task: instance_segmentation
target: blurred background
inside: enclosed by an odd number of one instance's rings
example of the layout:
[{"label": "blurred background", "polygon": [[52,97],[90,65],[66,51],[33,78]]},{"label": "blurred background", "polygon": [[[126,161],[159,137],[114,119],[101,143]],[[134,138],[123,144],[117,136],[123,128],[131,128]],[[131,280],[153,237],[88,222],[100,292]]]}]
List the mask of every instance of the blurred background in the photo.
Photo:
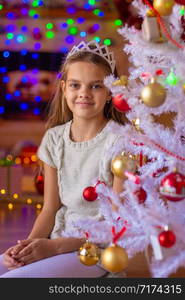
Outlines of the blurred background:
[{"label": "blurred background", "polygon": [[[129,61],[127,55],[122,51],[126,41],[118,34],[117,30],[126,24],[140,29],[142,20],[132,6],[132,0],[31,0],[0,0],[0,134],[0,254],[18,240],[26,237],[42,207],[43,201],[43,188],[44,178],[36,154],[39,145],[45,130],[45,122],[55,86],[55,80],[59,74],[59,68],[64,57],[73,46],[83,40],[88,41],[93,39],[108,46],[114,53],[119,76],[128,74]],[[150,276],[143,258],[139,258],[136,265],[134,260],[130,266],[129,277],[145,277]]]}]

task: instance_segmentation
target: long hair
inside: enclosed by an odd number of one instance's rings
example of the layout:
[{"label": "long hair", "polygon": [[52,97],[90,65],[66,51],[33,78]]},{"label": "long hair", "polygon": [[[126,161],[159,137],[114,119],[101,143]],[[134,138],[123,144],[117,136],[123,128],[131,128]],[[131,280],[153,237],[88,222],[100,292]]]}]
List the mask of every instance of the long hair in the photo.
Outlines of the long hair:
[{"label": "long hair", "polygon": [[[96,54],[89,52],[84,51],[80,51],[66,59],[66,61],[62,65],[60,70],[61,77],[58,78],[56,84],[56,91],[54,96],[51,102],[49,111],[48,115],[48,119],[46,123],[46,129],[54,127],[58,125],[61,125],[69,121],[73,118],[72,113],[69,108],[66,100],[63,94],[61,84],[61,78],[62,76],[62,80],[66,81],[67,77],[67,73],[70,65],[75,62],[88,62],[93,63],[104,68],[107,74],[108,75],[112,74],[111,68],[107,62],[104,58]],[[112,101],[106,103],[104,109],[104,114],[105,118],[109,120],[111,119],[115,121],[120,124],[126,124],[127,120],[124,114],[116,110],[112,104]],[[117,78],[117,70],[115,70],[114,74]]]}]

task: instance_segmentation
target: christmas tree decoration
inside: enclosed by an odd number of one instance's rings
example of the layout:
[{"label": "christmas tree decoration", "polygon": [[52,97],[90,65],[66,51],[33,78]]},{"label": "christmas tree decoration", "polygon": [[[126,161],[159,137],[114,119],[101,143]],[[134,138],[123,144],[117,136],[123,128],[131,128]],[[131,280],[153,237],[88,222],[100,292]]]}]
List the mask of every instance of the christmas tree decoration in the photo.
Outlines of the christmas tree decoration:
[{"label": "christmas tree decoration", "polygon": [[[168,40],[165,33],[162,29],[160,24],[158,22],[157,17],[150,16],[146,15],[148,16],[145,16],[142,25],[142,36],[145,41],[149,42],[160,43],[167,42]],[[168,31],[169,32],[170,32],[170,28],[169,24],[168,17],[162,17],[161,19]]]},{"label": "christmas tree decoration", "polygon": [[111,165],[111,169],[112,173],[116,176],[124,179],[126,178],[125,171],[128,171],[134,173],[136,172],[136,162],[128,155],[124,153],[126,152],[122,152],[121,155],[118,155],[112,160]]},{"label": "christmas tree decoration", "polygon": [[96,187],[90,186],[86,188],[85,188],[83,192],[83,196],[85,200],[90,201],[95,201],[97,199],[98,195],[96,192]]},{"label": "christmas tree decoration", "polygon": [[172,86],[178,85],[176,84],[180,81],[179,80],[175,74],[174,73],[172,69],[166,78],[166,80],[165,80],[167,84],[171,85]]},{"label": "christmas tree decoration", "polygon": [[180,5],[185,5],[185,0],[175,0],[175,4],[176,3]]},{"label": "christmas tree decoration", "polygon": [[135,191],[134,194],[137,198],[138,199],[138,203],[141,204],[145,202],[147,197],[147,194],[145,190],[141,187]]},{"label": "christmas tree decoration", "polygon": [[121,94],[116,95],[118,96],[113,97],[112,102],[113,106],[119,111],[125,113],[123,112],[127,112],[131,109],[128,104],[126,99],[123,98],[125,97]]},{"label": "christmas tree decoration", "polygon": [[101,263],[105,269],[106,269],[111,272],[120,272],[127,268],[128,266],[128,257],[127,253],[124,248],[121,247],[117,245],[114,244],[108,247],[104,250],[103,251],[101,255]]},{"label": "christmas tree decoration", "polygon": [[174,231],[169,230],[165,230],[161,232],[158,237],[160,245],[166,248],[168,248],[172,247],[175,243],[176,241],[176,237],[174,233],[172,232]]},{"label": "christmas tree decoration", "polygon": [[36,175],[34,179],[35,186],[37,191],[40,195],[43,195],[44,193],[44,177],[41,173],[37,175]]},{"label": "christmas tree decoration", "polygon": [[126,230],[126,226],[123,226],[121,230],[120,231],[116,233],[115,228],[116,227],[112,226],[112,235],[113,237],[112,244],[108,247],[103,250],[101,256],[101,263],[105,269],[106,269],[111,272],[120,272],[126,269],[128,265],[128,257],[127,253],[125,249],[121,247],[116,244],[117,242],[125,232]]},{"label": "christmas tree decoration", "polygon": [[170,201],[176,202],[185,199],[185,176],[182,174],[176,171],[174,172],[173,172],[164,177],[161,181],[159,189],[161,195],[166,199]]},{"label": "christmas tree decoration", "polygon": [[166,90],[161,84],[157,82],[155,78],[152,78],[151,83],[143,88],[142,87],[141,96],[142,102],[147,106],[153,108],[161,106],[165,101],[166,97]]},{"label": "christmas tree decoration", "polygon": [[78,256],[80,260],[81,263],[87,266],[91,266],[97,264],[100,259],[100,253],[101,253],[99,248],[94,244],[89,242],[90,241],[86,241],[80,248],[78,252]]},{"label": "christmas tree decoration", "polygon": [[154,0],[153,2],[153,6],[158,12],[161,16],[167,16],[171,15],[173,8],[174,4],[175,4],[174,0]]},{"label": "christmas tree decoration", "polygon": [[124,75],[123,75],[119,77],[121,78],[113,82],[113,86],[127,86],[128,82],[128,76]]}]

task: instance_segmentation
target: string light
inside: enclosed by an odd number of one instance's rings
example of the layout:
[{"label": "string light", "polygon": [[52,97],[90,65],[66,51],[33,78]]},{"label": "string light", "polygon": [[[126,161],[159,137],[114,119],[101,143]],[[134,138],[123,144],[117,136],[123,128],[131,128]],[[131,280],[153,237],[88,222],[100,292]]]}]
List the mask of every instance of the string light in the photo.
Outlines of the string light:
[{"label": "string light", "polygon": [[13,209],[13,204],[12,203],[8,203],[8,209],[11,210]]},{"label": "string light", "polygon": [[2,189],[0,190],[1,194],[6,194],[6,190],[4,189]]},{"label": "string light", "polygon": [[14,193],[13,196],[14,199],[18,199],[18,194],[16,193]]}]

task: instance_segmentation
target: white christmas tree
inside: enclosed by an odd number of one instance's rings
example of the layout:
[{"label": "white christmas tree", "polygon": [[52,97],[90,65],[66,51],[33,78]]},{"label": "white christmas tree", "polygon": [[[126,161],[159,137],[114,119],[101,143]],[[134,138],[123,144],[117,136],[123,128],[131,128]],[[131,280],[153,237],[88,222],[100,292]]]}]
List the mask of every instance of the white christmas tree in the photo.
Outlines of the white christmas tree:
[{"label": "white christmas tree", "polygon": [[[126,114],[129,123],[121,127],[113,124],[109,130],[120,135],[119,142],[112,148],[107,150],[107,159],[113,156],[112,165],[112,170],[115,175],[126,179],[123,185],[123,191],[118,197],[111,188],[103,184],[97,184],[96,190],[104,219],[100,223],[89,219],[73,224],[78,228],[91,234],[90,238],[92,242],[111,244],[112,240],[110,228],[114,228],[114,232],[118,233],[126,227],[124,234],[118,239],[116,244],[126,249],[129,259],[141,251],[145,251],[152,277],[167,277],[181,266],[185,266],[185,142],[185,90],[183,86],[185,82],[185,46],[181,37],[182,33],[181,18],[182,7],[171,0],[154,1],[152,7],[148,1],[136,0],[132,2],[143,19],[142,30],[125,26],[118,31],[128,42],[123,50],[128,54],[132,66],[129,71],[130,75],[128,79],[123,75],[119,79],[109,75],[105,80],[106,86],[111,90],[113,97],[113,103],[116,108]],[[167,126],[155,121],[157,117],[162,114],[173,117],[173,126]],[[132,162],[138,167],[135,173]],[[112,211],[112,203],[116,209]],[[166,12],[165,1],[168,5]]]}]

